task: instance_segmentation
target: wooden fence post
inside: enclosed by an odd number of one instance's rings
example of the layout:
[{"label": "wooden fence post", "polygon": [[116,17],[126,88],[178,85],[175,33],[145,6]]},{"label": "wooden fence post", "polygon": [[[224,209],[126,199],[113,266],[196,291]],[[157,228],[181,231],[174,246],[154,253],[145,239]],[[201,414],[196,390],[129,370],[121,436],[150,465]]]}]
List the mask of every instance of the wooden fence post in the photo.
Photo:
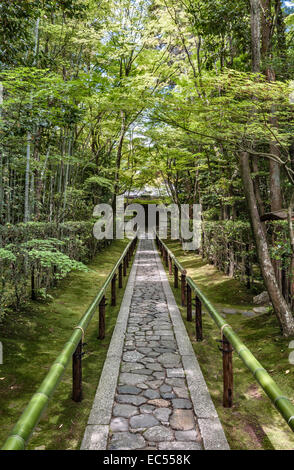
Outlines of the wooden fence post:
[{"label": "wooden fence post", "polygon": [[127,274],[127,268],[126,261],[126,257],[124,257],[123,262],[123,275],[126,276]]},{"label": "wooden fence post", "polygon": [[168,256],[168,261],[169,275],[172,275],[172,260],[170,256]]},{"label": "wooden fence post", "polygon": [[187,284],[187,321],[191,322],[192,320],[192,293],[191,288],[189,284]]},{"label": "wooden fence post", "polygon": [[166,265],[167,254],[166,250],[163,246],[162,254],[163,258],[163,261]]},{"label": "wooden fence post", "polygon": [[118,287],[121,288],[123,287],[123,267],[122,262],[119,266],[119,281],[118,285],[119,283]]},{"label": "wooden fence post", "polygon": [[233,351],[232,347],[230,343],[224,335],[223,338],[222,344],[223,364],[223,406],[226,408],[231,408],[233,405],[233,368],[232,355]]},{"label": "wooden fence post", "polygon": [[102,339],[101,340],[105,338],[105,304],[106,306],[105,300],[105,296],[103,296],[99,304],[99,330],[98,339]]},{"label": "wooden fence post", "polygon": [[176,264],[174,264],[174,287],[177,288],[178,288],[178,266],[177,268]]},{"label": "wooden fence post", "polygon": [[162,257],[163,255],[163,246],[161,242],[159,244],[159,248],[161,255]]},{"label": "wooden fence post", "polygon": [[82,400],[82,341],[80,341],[72,357],[72,380],[73,378],[72,386],[72,397],[73,401],[77,402],[81,402]]},{"label": "wooden fence post", "polygon": [[181,275],[181,302],[182,306],[185,306],[186,304],[186,271],[184,270]]},{"label": "wooden fence post", "polygon": [[115,273],[114,275],[111,282],[111,306],[116,306],[116,279],[117,275]]},{"label": "wooden fence post", "polygon": [[196,333],[196,340],[200,342],[201,341],[203,341],[202,321],[202,304],[198,296],[196,295],[195,301],[195,305],[196,309],[195,308],[196,313],[195,315]]}]

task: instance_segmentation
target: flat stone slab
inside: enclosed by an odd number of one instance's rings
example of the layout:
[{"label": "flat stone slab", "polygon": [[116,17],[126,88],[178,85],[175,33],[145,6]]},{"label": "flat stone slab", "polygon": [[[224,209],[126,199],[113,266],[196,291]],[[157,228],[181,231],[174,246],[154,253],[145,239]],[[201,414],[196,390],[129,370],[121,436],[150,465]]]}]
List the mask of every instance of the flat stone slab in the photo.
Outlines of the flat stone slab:
[{"label": "flat stone slab", "polygon": [[167,369],[167,377],[170,378],[181,378],[185,377],[185,374],[183,368],[177,368],[173,369]]},{"label": "flat stone slab", "polygon": [[133,371],[134,374],[151,376],[153,373],[153,371],[149,369],[141,369]]},{"label": "flat stone slab", "polygon": [[222,309],[222,312],[225,314],[233,314],[231,315],[239,313],[238,310],[230,308],[226,308]]},{"label": "flat stone slab", "polygon": [[130,419],[130,427],[134,429],[139,428],[143,429],[155,426],[159,423],[157,419],[153,416],[149,414],[142,414],[135,416]]},{"label": "flat stone slab", "polygon": [[163,380],[156,380],[152,381],[148,381],[147,383],[149,386],[151,388],[155,390],[159,390],[157,389],[163,384]]},{"label": "flat stone slab", "polygon": [[125,418],[120,417],[116,417],[111,420],[110,426],[110,430],[113,432],[117,432],[128,431],[128,420]]},{"label": "flat stone slab", "polygon": [[140,407],[140,412],[143,413],[152,413],[154,411],[155,407],[151,405],[145,404]]},{"label": "flat stone slab", "polygon": [[127,373],[131,373],[135,371],[136,370],[144,369],[144,365],[140,363],[134,363],[124,362],[121,367],[121,371]]},{"label": "flat stone slab", "polygon": [[118,403],[133,404],[131,405],[139,406],[146,402],[147,400],[147,399],[141,396],[133,395],[117,395],[115,399]]},{"label": "flat stone slab", "polygon": [[185,431],[177,431],[175,432],[175,436],[178,441],[186,441],[184,442],[191,441],[195,441],[200,438],[200,437],[197,432],[198,431],[191,429],[193,430]]},{"label": "flat stone slab", "polygon": [[165,352],[167,353],[164,353],[157,358],[158,361],[164,365],[165,364],[174,364],[175,366],[179,364],[180,364],[180,357],[177,355],[170,352]]},{"label": "flat stone slab", "polygon": [[161,397],[165,400],[170,400],[176,398],[176,396],[174,392],[161,392]]},{"label": "flat stone slab", "polygon": [[160,398],[160,394],[157,390],[149,389],[143,392],[144,397],[148,398],[149,399],[155,399]]},{"label": "flat stone slab", "polygon": [[192,411],[188,410],[176,409],[172,414],[170,420],[170,424],[173,429],[182,431],[194,429],[195,425],[195,421],[194,416]]},{"label": "flat stone slab", "polygon": [[242,311],[242,316],[250,318],[255,316],[257,315],[253,312],[255,311]]},{"label": "flat stone slab", "polygon": [[148,376],[146,375],[135,374],[129,373],[121,373],[119,377],[119,384],[122,385],[132,385],[136,386],[136,385],[146,381],[148,378]]},{"label": "flat stone slab", "polygon": [[138,413],[138,409],[135,406],[127,404],[118,404],[114,406],[113,412],[113,416],[117,416],[122,417],[129,418],[137,414]]},{"label": "flat stone slab", "polygon": [[180,378],[167,378],[166,380],[166,384],[173,386],[173,387],[177,387],[186,388],[185,380]]},{"label": "flat stone slab", "polygon": [[156,426],[149,429],[143,433],[144,438],[148,440],[149,441],[155,442],[170,441],[173,439],[173,435],[172,431],[168,428],[163,426]]},{"label": "flat stone slab", "polygon": [[192,404],[190,400],[189,399],[177,398],[176,399],[172,399],[172,404],[173,408],[178,409],[190,409],[192,408]]},{"label": "flat stone slab", "polygon": [[253,308],[253,312],[257,314],[263,314],[268,312],[268,307],[264,307],[260,306],[262,307],[257,307]]},{"label": "flat stone slab", "polygon": [[146,443],[143,437],[139,434],[134,434],[127,432],[117,432],[119,433],[114,433],[110,440],[109,449],[110,450],[134,450],[141,449],[145,447]]},{"label": "flat stone slab", "polygon": [[189,398],[189,396],[188,392],[186,388],[177,387],[173,387],[173,389],[178,399],[179,398]]},{"label": "flat stone slab", "polygon": [[172,410],[168,408],[157,408],[153,413],[156,418],[162,422],[168,422],[170,415],[172,412]]},{"label": "flat stone slab", "polygon": [[169,406],[170,404],[170,402],[166,400],[162,399],[153,399],[148,401],[148,404],[153,405],[156,407],[164,407],[164,408]]},{"label": "flat stone slab", "polygon": [[163,371],[163,367],[160,364],[156,363],[148,363],[146,367],[152,371]]},{"label": "flat stone slab", "polygon": [[137,362],[142,358],[145,356],[139,352],[135,350],[134,351],[130,351],[123,354],[123,361],[128,362]]},{"label": "flat stone slab", "polygon": [[135,395],[139,395],[137,394],[141,393],[141,389],[134,386],[130,386],[126,385],[127,386],[122,386],[118,387],[117,392],[118,390],[118,394],[125,394],[130,395],[128,394]]}]

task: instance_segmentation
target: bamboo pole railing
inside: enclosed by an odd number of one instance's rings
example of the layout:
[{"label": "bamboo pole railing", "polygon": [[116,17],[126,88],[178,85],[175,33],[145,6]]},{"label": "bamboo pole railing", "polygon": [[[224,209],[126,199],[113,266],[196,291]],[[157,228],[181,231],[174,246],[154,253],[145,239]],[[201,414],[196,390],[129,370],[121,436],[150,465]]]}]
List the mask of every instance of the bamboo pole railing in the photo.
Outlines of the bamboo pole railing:
[{"label": "bamboo pole railing", "polygon": [[223,400],[224,407],[231,407],[233,403],[233,379],[232,356],[233,349],[236,351],[243,362],[284,419],[293,432],[294,430],[294,406],[290,399],[286,396],[261,364],[241,340],[228,323],[223,318],[209,301],[196,284],[187,274],[185,270],[165,243],[156,235],[156,242],[163,259],[169,259],[169,272],[172,272],[170,264],[174,265],[174,286],[178,288],[178,272],[181,272],[181,301],[184,306],[187,302],[187,320],[192,322],[192,297],[191,293],[195,292],[195,317],[196,337],[197,341],[202,341],[203,337],[202,328],[202,305],[204,305],[213,320],[221,332],[221,338],[223,358],[223,377],[224,381]]}]

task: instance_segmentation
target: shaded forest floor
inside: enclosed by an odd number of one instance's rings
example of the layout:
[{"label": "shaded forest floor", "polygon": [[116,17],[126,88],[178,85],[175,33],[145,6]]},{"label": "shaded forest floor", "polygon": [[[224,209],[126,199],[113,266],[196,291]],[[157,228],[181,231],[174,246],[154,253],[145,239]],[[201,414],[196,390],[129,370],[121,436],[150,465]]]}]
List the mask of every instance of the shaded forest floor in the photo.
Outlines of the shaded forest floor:
[{"label": "shaded forest floor", "polygon": [[[86,273],[82,272],[73,272],[49,293],[54,297],[50,303],[30,302],[20,312],[9,315],[1,325],[0,339],[3,344],[4,364],[0,366],[0,446],[4,442],[11,428],[38,387],[71,334],[73,329],[95,296],[128,242],[127,240],[113,242],[111,246],[100,252],[88,266],[92,270]],[[123,295],[125,289],[117,289],[117,307],[106,306],[106,338],[102,341],[97,341],[98,323],[98,314],[95,315],[86,332],[85,339],[87,344],[84,349],[86,353],[83,359],[83,382],[84,400],[78,404],[71,401],[71,365],[69,364],[65,374],[29,443],[28,449],[78,449],[83,435],[113,331]],[[124,278],[124,287],[128,279]]]},{"label": "shaded forest floor", "polygon": [[[234,357],[234,409],[224,409],[222,405],[222,356],[218,349],[220,336],[220,331],[206,312],[203,317],[203,325],[204,341],[200,343],[195,342],[195,325],[186,321],[186,308],[181,308],[184,321],[212,397],[225,431],[229,443],[232,449],[294,449],[294,439],[293,434],[261,388],[235,352]],[[294,367],[289,362],[289,340],[283,338],[276,320],[274,314],[267,313],[251,318],[246,318],[240,314],[226,315],[226,319],[240,337],[271,375],[287,396],[294,401]],[[184,252],[178,242],[169,242],[168,246],[208,298],[218,309],[221,314],[222,308],[230,308],[242,311],[252,310],[253,306],[252,302],[253,296],[239,281],[229,278],[191,252]],[[180,289],[174,289],[171,281],[172,288],[179,306],[180,304]]]}]

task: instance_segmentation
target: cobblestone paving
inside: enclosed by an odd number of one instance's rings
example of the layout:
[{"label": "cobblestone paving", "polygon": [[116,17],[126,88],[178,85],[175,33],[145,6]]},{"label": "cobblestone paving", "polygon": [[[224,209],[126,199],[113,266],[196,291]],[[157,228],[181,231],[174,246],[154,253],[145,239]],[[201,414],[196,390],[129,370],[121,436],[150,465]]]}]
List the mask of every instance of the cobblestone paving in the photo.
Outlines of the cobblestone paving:
[{"label": "cobblestone paving", "polygon": [[189,395],[181,360],[178,350],[168,309],[167,304],[154,254],[152,240],[142,240],[139,247],[138,264],[125,341],[123,354],[110,427],[110,433],[108,449],[126,450],[135,449],[149,450],[153,449],[166,450],[199,450],[203,448],[197,422]]}]

